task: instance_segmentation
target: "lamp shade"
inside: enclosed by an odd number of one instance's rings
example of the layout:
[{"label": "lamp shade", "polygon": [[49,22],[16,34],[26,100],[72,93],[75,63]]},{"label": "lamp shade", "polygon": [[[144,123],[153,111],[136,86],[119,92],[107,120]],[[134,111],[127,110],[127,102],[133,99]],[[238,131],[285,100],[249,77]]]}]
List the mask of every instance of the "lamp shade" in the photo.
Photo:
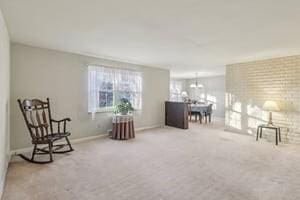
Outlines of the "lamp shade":
[{"label": "lamp shade", "polygon": [[182,98],[187,98],[188,96],[187,92],[185,91],[184,90],[181,94]]},{"label": "lamp shade", "polygon": [[267,111],[279,111],[280,110],[276,102],[274,101],[266,101],[263,106],[263,109]]}]

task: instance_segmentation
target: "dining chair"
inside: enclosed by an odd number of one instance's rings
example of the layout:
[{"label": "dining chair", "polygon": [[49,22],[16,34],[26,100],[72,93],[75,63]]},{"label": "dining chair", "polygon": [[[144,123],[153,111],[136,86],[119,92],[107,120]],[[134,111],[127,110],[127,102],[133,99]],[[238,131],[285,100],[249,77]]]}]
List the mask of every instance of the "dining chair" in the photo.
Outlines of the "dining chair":
[{"label": "dining chair", "polygon": [[209,118],[209,122],[211,122],[212,115],[213,109],[212,110],[213,104],[209,104],[207,109],[205,113],[205,123],[207,123],[207,116]]},{"label": "dining chair", "polygon": [[[191,108],[191,104],[189,102],[188,107],[189,122],[190,121],[192,121],[192,117],[194,116],[196,122],[197,122],[197,118],[199,114],[198,112],[193,112]],[[202,123],[202,119],[200,117],[200,119]]]},{"label": "dining chair", "polygon": [[202,112],[198,112],[199,119],[199,123],[202,124],[202,120],[203,116],[204,116]]}]

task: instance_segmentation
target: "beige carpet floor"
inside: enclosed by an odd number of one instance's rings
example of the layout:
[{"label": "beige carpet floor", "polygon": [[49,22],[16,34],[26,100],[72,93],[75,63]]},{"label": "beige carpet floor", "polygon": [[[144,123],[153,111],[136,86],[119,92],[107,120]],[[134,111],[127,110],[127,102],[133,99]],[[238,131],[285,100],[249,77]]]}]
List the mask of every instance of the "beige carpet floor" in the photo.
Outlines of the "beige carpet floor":
[{"label": "beige carpet floor", "polygon": [[55,162],[47,165],[37,165],[18,160],[11,163],[9,167],[6,186],[3,198],[5,200],[149,200],[294,200],[300,200],[300,146],[282,145],[276,146],[272,143],[263,141],[256,142],[254,138],[247,136],[223,131],[223,126],[216,124],[205,125],[192,124],[190,130],[184,130],[172,128],[165,128],[148,130],[136,135],[136,139],[127,141],[117,141],[105,138],[90,141],[74,145],[76,150],[70,154],[61,156],[55,156]]}]

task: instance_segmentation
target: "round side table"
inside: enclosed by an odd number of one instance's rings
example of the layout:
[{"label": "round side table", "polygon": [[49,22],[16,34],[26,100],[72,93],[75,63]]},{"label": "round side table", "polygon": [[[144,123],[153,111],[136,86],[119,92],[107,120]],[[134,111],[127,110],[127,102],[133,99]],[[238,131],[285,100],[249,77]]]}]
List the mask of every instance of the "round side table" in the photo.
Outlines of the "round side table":
[{"label": "round side table", "polygon": [[134,125],[133,120],[133,115],[127,114],[128,115],[116,114],[112,116],[112,134],[111,138],[113,139],[124,140],[130,139],[135,137]]}]

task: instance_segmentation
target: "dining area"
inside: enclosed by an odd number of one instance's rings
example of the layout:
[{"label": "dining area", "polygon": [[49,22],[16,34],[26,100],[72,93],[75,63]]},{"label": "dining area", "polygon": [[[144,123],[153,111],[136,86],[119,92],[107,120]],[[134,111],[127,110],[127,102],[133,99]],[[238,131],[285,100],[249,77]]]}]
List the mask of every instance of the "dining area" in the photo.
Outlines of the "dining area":
[{"label": "dining area", "polygon": [[212,119],[213,105],[212,103],[199,102],[195,102],[193,103],[188,103],[188,112],[189,122],[198,122],[198,120],[200,124],[205,123],[211,123]]},{"label": "dining area", "polygon": [[225,90],[224,83],[225,81],[224,76],[208,77],[201,77],[196,73],[196,78],[184,79],[170,79],[170,96],[169,101],[165,104],[166,110],[166,125],[187,129],[189,124],[199,125],[203,124],[203,125],[207,124],[208,125],[213,122],[224,122],[225,112]]},{"label": "dining area", "polygon": [[181,101],[166,101],[165,104],[165,125],[174,127],[178,128],[187,129],[189,128],[189,123],[193,123],[198,124],[198,120],[200,125],[201,124],[208,124],[212,122],[213,107],[213,103],[192,103]]}]

